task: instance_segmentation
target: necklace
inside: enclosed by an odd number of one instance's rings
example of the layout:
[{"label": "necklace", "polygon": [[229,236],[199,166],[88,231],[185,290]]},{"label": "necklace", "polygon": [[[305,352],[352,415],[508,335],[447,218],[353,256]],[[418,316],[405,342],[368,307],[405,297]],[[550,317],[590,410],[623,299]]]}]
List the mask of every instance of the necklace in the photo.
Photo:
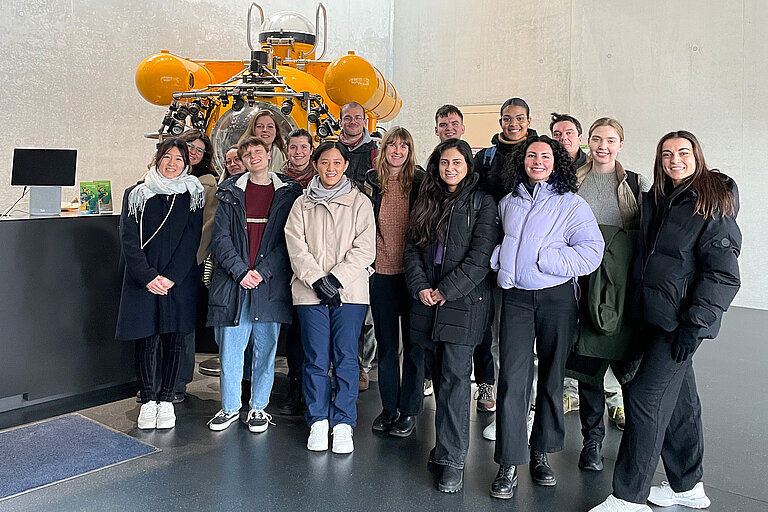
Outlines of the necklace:
[{"label": "necklace", "polygon": [[142,209],[140,221],[139,226],[140,248],[143,250],[148,244],[157,234],[164,225],[168,219],[170,215],[175,204],[176,194],[174,194],[170,207],[165,217],[161,223],[155,231],[149,238],[146,242],[143,242],[143,219],[146,208]]}]

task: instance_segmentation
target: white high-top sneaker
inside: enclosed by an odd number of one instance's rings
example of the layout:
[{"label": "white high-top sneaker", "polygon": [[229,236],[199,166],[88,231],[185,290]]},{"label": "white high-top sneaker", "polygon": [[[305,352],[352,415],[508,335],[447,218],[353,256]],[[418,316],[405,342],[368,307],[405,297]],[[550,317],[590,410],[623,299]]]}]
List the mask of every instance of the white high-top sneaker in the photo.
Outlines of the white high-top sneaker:
[{"label": "white high-top sneaker", "polygon": [[649,493],[648,501],[658,506],[665,507],[675,505],[682,505],[686,507],[697,509],[709,508],[711,502],[704,492],[703,482],[699,482],[689,491],[677,493],[671,488],[668,482],[664,481],[661,486],[652,486]]}]

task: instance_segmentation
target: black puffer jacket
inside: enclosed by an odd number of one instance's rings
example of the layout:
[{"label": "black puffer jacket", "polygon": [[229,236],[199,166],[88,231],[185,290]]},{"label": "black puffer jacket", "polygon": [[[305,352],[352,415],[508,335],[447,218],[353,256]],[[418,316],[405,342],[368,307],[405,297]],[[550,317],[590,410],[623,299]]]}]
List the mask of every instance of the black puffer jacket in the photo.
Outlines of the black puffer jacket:
[{"label": "black puffer jacket", "polygon": [[[491,195],[477,188],[479,176],[474,173],[472,185],[466,188],[454,204],[448,225],[447,240],[443,248],[443,264],[438,266],[434,264],[434,245],[423,248],[408,240],[404,253],[405,276],[409,292],[414,298],[411,310],[411,336],[414,343],[428,347],[435,342],[443,342],[474,346],[479,343],[489,320],[492,307],[490,268],[490,257],[500,238],[500,225],[497,213],[497,206]],[[418,298],[418,291],[436,287],[447,300],[443,306],[427,307]]]},{"label": "black puffer jacket", "polygon": [[[522,141],[514,144],[510,143],[505,143],[499,140],[499,135],[497,132],[491,139],[492,146],[496,148],[492,158],[486,156],[492,147],[484,148],[475,155],[473,168],[480,176],[479,187],[492,195],[497,203],[498,203],[508,191],[506,191],[503,183],[502,174],[505,163],[513,152],[526,144]],[[539,136],[535,130],[529,127],[526,137],[526,141],[531,138]]]},{"label": "black puffer jacket", "polygon": [[287,218],[293,204],[302,192],[298,183],[285,175],[270,173],[275,190],[265,229],[253,268],[259,272],[265,280],[252,290],[246,290],[238,284],[249,270],[249,244],[247,232],[245,200],[245,187],[249,178],[249,173],[229,178],[220,184],[216,195],[219,203],[215,216],[214,229],[211,245],[214,267],[212,282],[209,294],[208,326],[233,326],[238,324],[238,312],[242,303],[247,298],[251,301],[250,314],[255,320],[269,322],[292,323],[292,302],[290,284],[292,273],[287,251],[284,231]]},{"label": "black puffer jacket", "polygon": [[[642,225],[634,271],[637,286],[635,300],[642,300],[642,309],[636,307],[634,311],[643,311],[645,322],[670,333],[679,327],[695,330],[700,338],[714,338],[718,334],[723,312],[727,310],[741,285],[737,259],[741,248],[742,236],[734,216],[724,216],[717,214],[715,218],[706,218],[694,213],[697,194],[693,189],[682,186],[672,189],[670,182],[667,195],[656,202],[652,191],[643,194]],[[738,190],[734,180],[718,172],[733,193],[738,213]]]},{"label": "black puffer jacket", "polygon": [[[382,199],[381,187],[379,182],[377,173],[375,169],[370,169],[366,174],[365,182],[362,187],[362,191],[368,196],[372,203],[378,233],[379,227],[379,215]],[[412,210],[413,206],[418,195],[419,189],[426,173],[420,166],[416,166],[416,170],[413,181],[411,190],[409,196],[409,211]]]}]

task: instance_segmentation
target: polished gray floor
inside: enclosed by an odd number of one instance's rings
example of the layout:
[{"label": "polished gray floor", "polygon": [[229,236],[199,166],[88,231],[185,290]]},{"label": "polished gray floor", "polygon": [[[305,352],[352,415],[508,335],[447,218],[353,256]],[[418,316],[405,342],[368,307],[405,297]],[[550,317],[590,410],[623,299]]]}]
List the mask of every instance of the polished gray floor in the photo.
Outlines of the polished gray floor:
[{"label": "polished gray floor", "polygon": [[[241,422],[220,433],[209,432],[205,422],[219,409],[218,380],[196,375],[188,401],[176,407],[178,426],[170,431],[142,432],[134,426],[139,407],[132,398],[81,411],[86,416],[162,449],[159,453],[0,502],[0,511],[219,511],[242,510],[295,511],[420,511],[455,510],[586,511],[611,493],[611,474],[621,433],[610,427],[604,449],[606,468],[602,473],[581,472],[576,466],[581,445],[577,413],[567,415],[567,450],[549,457],[559,482],[553,489],[533,485],[524,467],[514,499],[505,502],[488,497],[488,489],[498,467],[492,463],[493,443],[482,439],[481,432],[493,415],[473,413],[464,490],[456,495],[444,495],[435,490],[435,481],[425,462],[434,441],[434,400],[428,397],[415,434],[407,439],[396,439],[371,433],[370,424],[381,408],[375,384],[359,397],[359,425],[355,430],[355,452],[348,456],[308,452],[305,447],[308,430],[302,418],[274,415],[274,424],[264,434],[251,434]],[[768,511],[768,487],[764,482],[768,469],[768,414],[764,397],[768,360],[765,331],[768,320],[768,312],[736,308],[727,314],[720,338],[705,344],[695,356],[698,385],[704,409],[705,441],[705,485],[714,511]],[[286,378],[279,373],[272,402],[277,403],[285,390]],[[664,479],[661,467],[655,481]]]}]

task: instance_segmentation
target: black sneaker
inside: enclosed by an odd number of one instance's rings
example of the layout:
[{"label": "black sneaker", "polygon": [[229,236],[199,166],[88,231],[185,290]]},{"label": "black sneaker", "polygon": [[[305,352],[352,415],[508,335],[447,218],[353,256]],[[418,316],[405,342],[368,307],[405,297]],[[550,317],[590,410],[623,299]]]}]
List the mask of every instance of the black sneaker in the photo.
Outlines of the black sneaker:
[{"label": "black sneaker", "polygon": [[253,433],[258,433],[266,431],[271,422],[271,416],[263,410],[256,410],[250,409],[246,422],[248,426],[249,431]]},{"label": "black sneaker", "polygon": [[239,412],[228,414],[221,410],[208,422],[209,429],[213,431],[220,431],[224,430],[237,420],[239,416]]}]

